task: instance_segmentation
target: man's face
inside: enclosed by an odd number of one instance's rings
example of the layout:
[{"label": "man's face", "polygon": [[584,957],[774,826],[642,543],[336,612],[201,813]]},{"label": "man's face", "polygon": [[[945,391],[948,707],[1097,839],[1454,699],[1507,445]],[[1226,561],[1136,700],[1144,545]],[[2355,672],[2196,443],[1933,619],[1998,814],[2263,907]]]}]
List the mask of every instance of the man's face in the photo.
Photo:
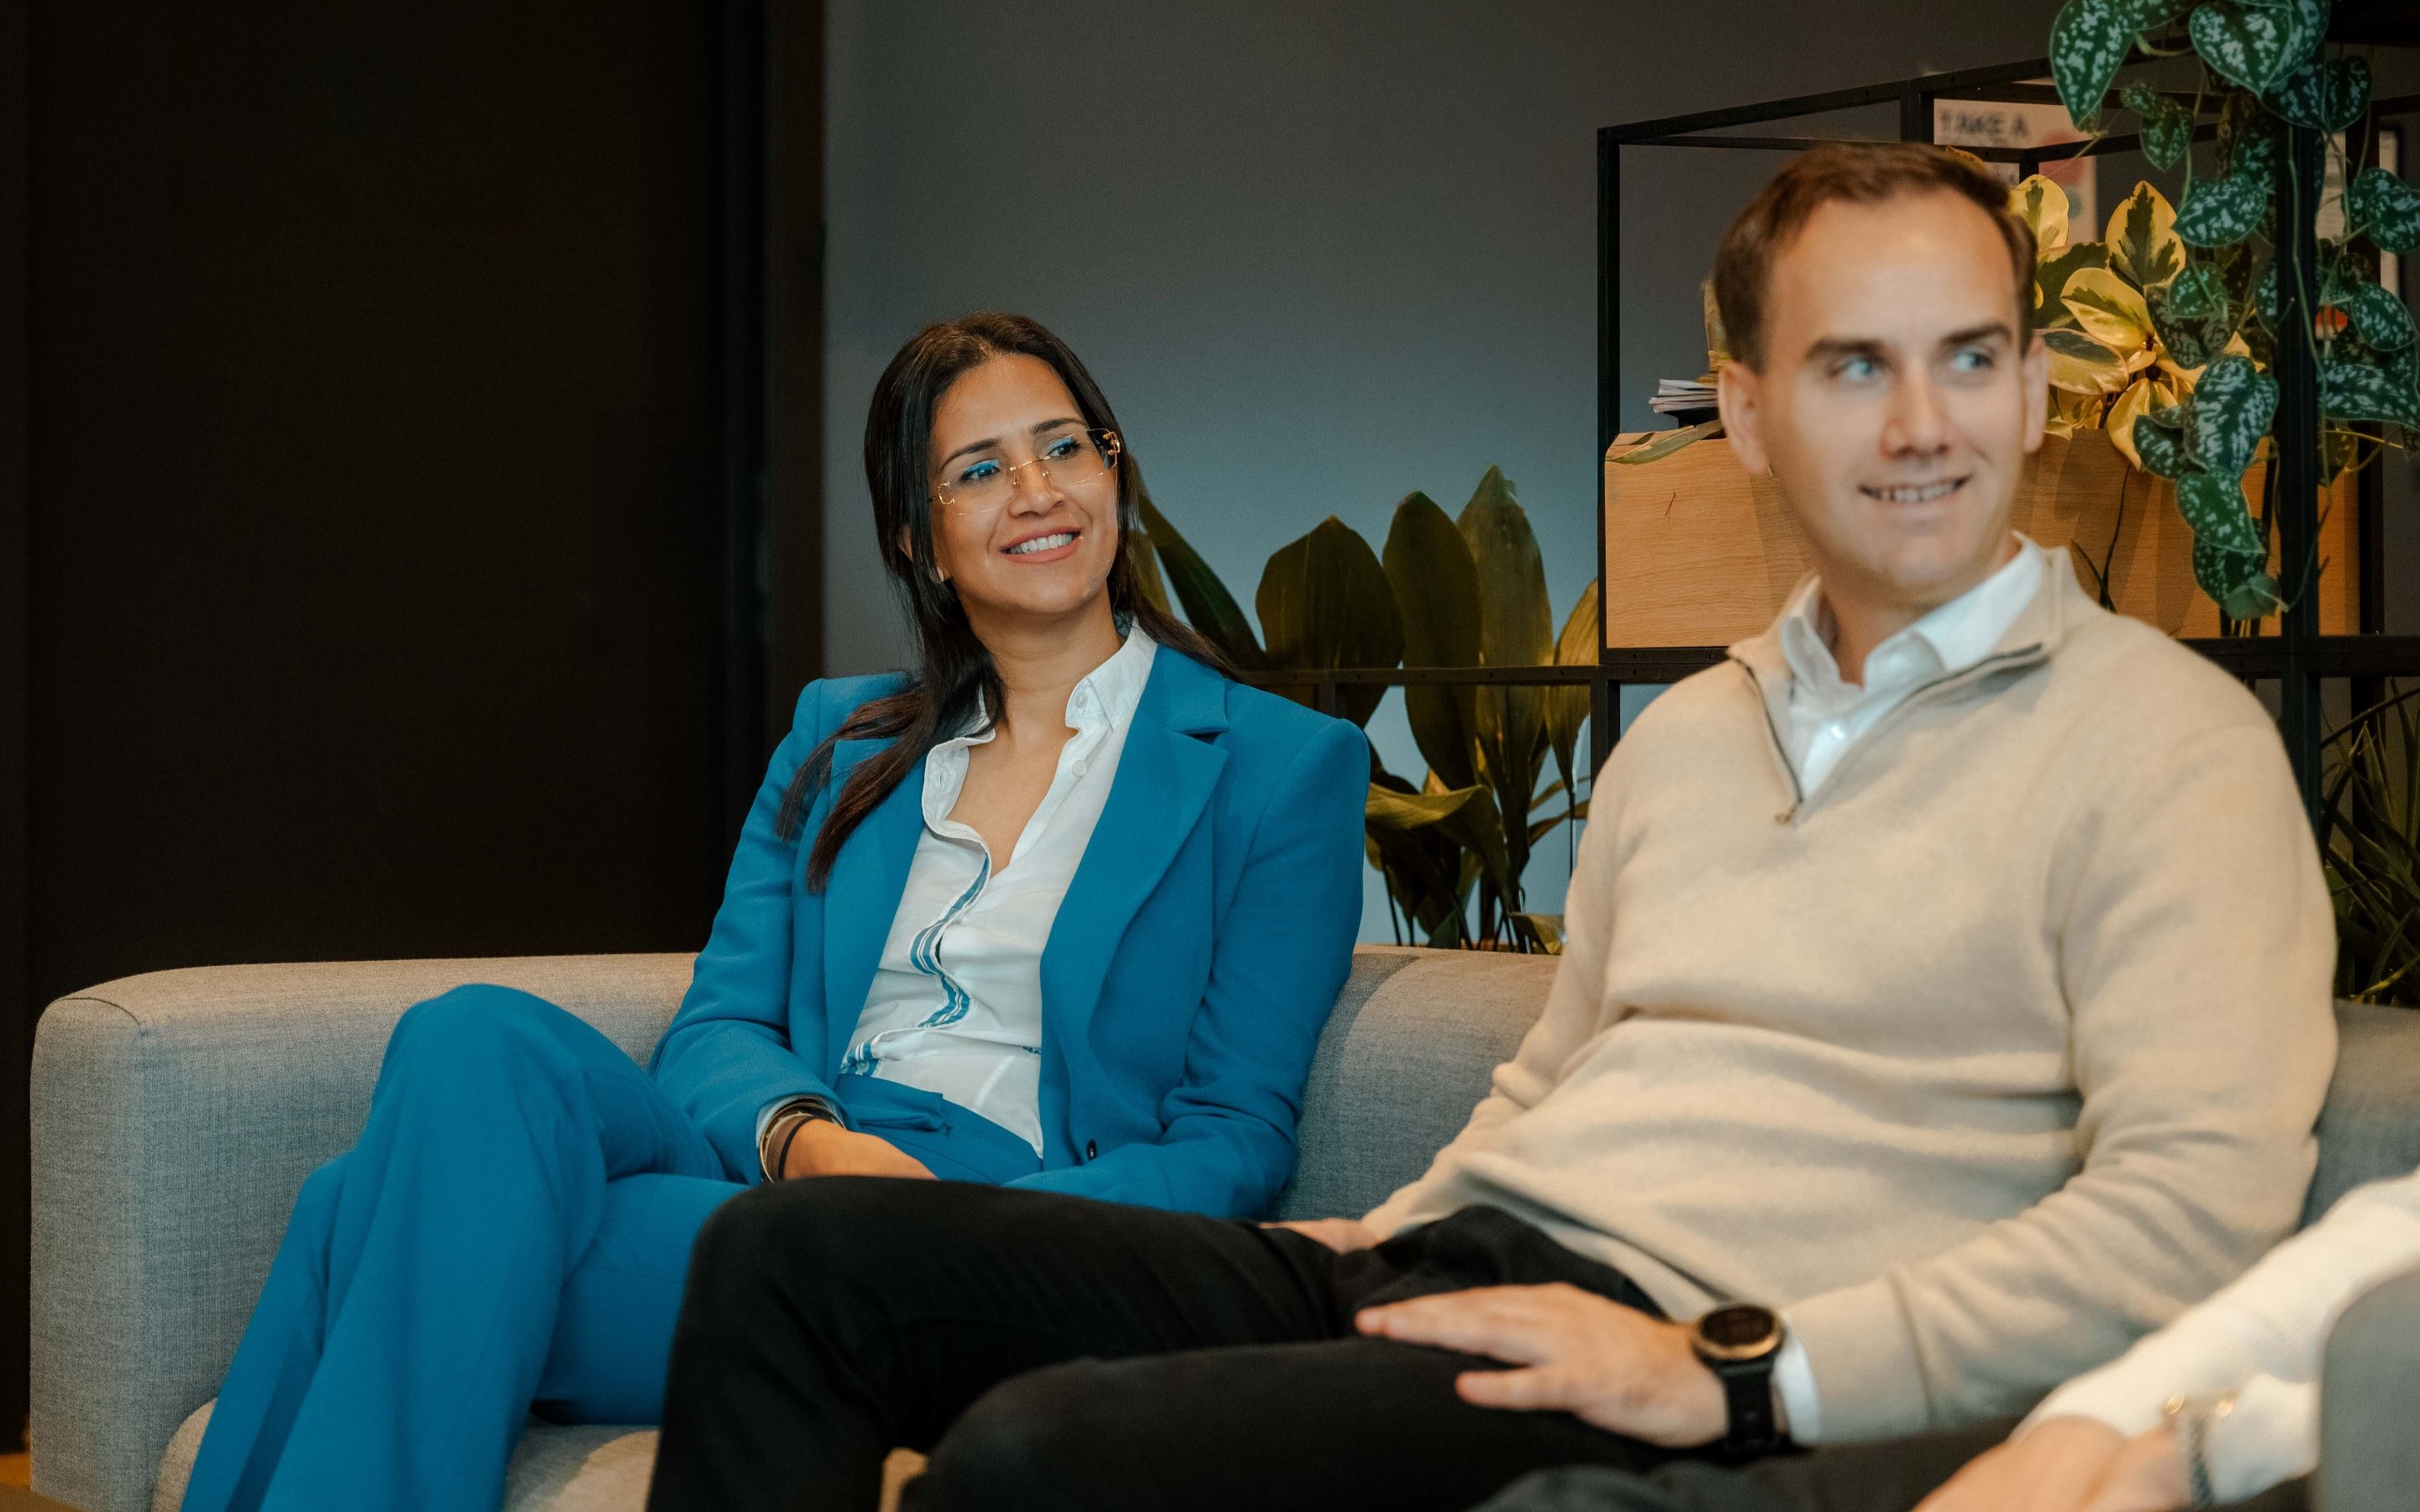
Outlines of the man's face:
[{"label": "man's face", "polygon": [[1950,192],[1926,192],[1869,204],[1837,201],[1823,205],[1771,262],[1763,349],[1758,369],[1731,363],[1720,374],[1721,414],[1745,467],[1773,474],[1798,522],[1836,610],[1847,604],[1913,617],[1950,600],[1984,579],[2000,561],[2024,458],[2040,445],[2047,398],[2044,352],[2018,322],[2010,255],[1989,216]]}]

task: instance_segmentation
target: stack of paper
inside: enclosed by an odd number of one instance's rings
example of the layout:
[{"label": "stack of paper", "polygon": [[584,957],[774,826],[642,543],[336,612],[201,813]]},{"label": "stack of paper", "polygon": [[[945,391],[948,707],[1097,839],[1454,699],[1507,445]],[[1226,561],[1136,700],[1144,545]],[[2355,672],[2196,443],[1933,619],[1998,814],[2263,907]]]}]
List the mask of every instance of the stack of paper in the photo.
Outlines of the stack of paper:
[{"label": "stack of paper", "polygon": [[1650,401],[1652,410],[1660,414],[1676,414],[1713,410],[1716,405],[1716,390],[1711,375],[1698,379],[1659,379],[1657,392]]}]

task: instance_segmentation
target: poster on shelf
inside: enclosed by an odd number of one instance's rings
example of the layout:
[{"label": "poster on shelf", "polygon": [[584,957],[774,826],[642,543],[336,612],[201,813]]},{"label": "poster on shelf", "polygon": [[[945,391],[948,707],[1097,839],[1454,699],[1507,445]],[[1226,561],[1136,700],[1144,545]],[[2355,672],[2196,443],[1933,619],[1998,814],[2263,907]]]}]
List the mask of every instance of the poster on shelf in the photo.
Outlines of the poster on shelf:
[{"label": "poster on shelf", "polygon": [[[1941,145],[1970,147],[1998,147],[2020,150],[2084,140],[2085,133],[2076,129],[2063,107],[2059,105],[1940,100],[1934,103],[1934,140]],[[2079,234],[2076,239],[2099,239],[2102,225],[2096,163],[2091,159],[2065,159],[2043,163],[2041,173],[2067,190],[2071,225],[2092,227],[2088,236]],[[2013,185],[2019,176],[2014,163],[1990,163],[1993,172]]]}]

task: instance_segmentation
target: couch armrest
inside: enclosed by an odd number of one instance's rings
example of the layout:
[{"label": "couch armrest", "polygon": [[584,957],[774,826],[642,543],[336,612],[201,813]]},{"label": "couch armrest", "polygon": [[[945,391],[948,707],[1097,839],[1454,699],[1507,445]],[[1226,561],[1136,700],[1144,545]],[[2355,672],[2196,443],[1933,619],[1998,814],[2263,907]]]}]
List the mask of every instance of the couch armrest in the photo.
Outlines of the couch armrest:
[{"label": "couch armrest", "polygon": [[2354,1301],[2333,1327],[2326,1346],[2321,1377],[2319,1503],[2330,1512],[2394,1512],[2412,1506],[2412,1488],[2420,1483],[2420,1438],[2412,1433],[2412,1402],[2420,1397],[2420,1268],[2381,1281]]},{"label": "couch armrest", "polygon": [[1511,1057],[1543,1008],[1558,964],[1556,958],[1501,952],[1364,947],[1356,951],[1353,972],[1324,1030],[1307,1083],[1295,1175],[1277,1204],[1277,1218],[1359,1217],[1426,1169],[1435,1153],[1459,1132],[1488,1089],[1492,1069]]},{"label": "couch armrest", "polygon": [[687,954],[214,967],[123,979],[59,1000],[39,1022],[32,1067],[32,1432],[38,1489],[94,1512],[144,1512],[163,1450],[179,1422],[214,1394],[256,1298],[302,1179],[357,1137],[391,1028],[409,1006],[469,980],[518,986],[582,1014],[638,1058],[667,1026],[690,974]]},{"label": "couch armrest", "polygon": [[2408,1175],[2420,1164],[2420,1010],[2340,1001],[2336,1006],[2340,1053],[2318,1128],[2319,1160],[2304,1211],[2304,1225],[2316,1222],[2350,1189],[2372,1180]]}]

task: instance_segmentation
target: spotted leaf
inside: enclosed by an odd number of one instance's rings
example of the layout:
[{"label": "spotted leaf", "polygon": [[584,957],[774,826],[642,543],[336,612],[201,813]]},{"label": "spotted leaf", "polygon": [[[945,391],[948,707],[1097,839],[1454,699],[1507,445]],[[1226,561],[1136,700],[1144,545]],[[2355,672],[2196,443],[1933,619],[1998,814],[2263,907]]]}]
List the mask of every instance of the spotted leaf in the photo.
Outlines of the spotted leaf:
[{"label": "spotted leaf", "polygon": [[2420,191],[2397,176],[2376,166],[2366,167],[2355,177],[2345,197],[2350,216],[2384,250],[2398,253],[2409,252],[2420,239]]},{"label": "spotted leaf", "polygon": [[2185,455],[2181,410],[2164,411],[2155,408],[2138,417],[2132,427],[2131,438],[2137,465],[2145,471],[2172,480],[2182,475],[2188,467]]},{"label": "spotted leaf", "polygon": [[2197,465],[2217,474],[2238,476],[2248,466],[2261,438],[2267,434],[2278,400],[2276,380],[2256,369],[2247,357],[2225,356],[2211,363],[2195,385],[2191,402],[2194,459]]},{"label": "spotted leaf", "polygon": [[2192,108],[2162,95],[2145,83],[2128,84],[2121,98],[2139,118],[2143,155],[2159,169],[2174,169],[2189,149],[2195,122]]},{"label": "spotted leaf", "polygon": [[2067,0],[2053,22],[2049,41],[2049,62],[2060,98],[2074,124],[2089,131],[2098,124],[2104,97],[2118,70],[2133,48],[2141,29],[2142,7],[2134,0]]},{"label": "spotted leaf", "polygon": [[2198,369],[2219,356],[2235,332],[2236,319],[2217,270],[2212,265],[2202,263],[2190,267],[2168,284],[2148,289],[2146,297],[2157,337],[2173,365],[2183,370]]},{"label": "spotted leaf", "polygon": [[2367,108],[2371,94],[2371,75],[2367,63],[2360,57],[2327,59],[2314,57],[2279,85],[2268,101],[2271,110],[2287,120],[2311,129],[2332,132],[2343,131],[2360,118]]},{"label": "spotted leaf", "polygon": [[2420,428],[2420,387],[2415,387],[2415,374],[2420,374],[2420,361],[2415,361],[2414,349],[2408,346],[2386,360],[2373,363],[2344,359],[2331,360],[2321,367],[2319,378],[2320,406],[2333,420],[2343,421],[2376,421]]},{"label": "spotted leaf", "polygon": [[2329,0],[2291,0],[2291,4],[2257,4],[2245,0],[2208,0],[2195,8],[2187,25],[2195,50],[2214,71],[2256,95],[2266,95],[2308,59],[2322,39]]},{"label": "spotted leaf", "polygon": [[2376,352],[2397,351],[2412,344],[2415,336],[2414,317],[2409,307],[2397,296],[2379,284],[2364,279],[2352,282],[2338,302],[2363,341]]},{"label": "spotted leaf", "polygon": [[2271,186],[2266,174],[2236,173],[2222,178],[2195,180],[2174,222],[2174,231],[2186,243],[2210,250],[2243,240],[2257,226],[2268,205]]},{"label": "spotted leaf", "polygon": [[2196,539],[2192,555],[2196,583],[2232,618],[2254,621],[2275,611],[2280,603],[2275,580],[2265,572],[2266,553],[2232,552]]},{"label": "spotted leaf", "polygon": [[2188,471],[2176,481],[2180,512],[2195,532],[2196,541],[2228,552],[2265,556],[2259,529],[2249,514],[2242,490],[2241,473],[2197,470]]}]

